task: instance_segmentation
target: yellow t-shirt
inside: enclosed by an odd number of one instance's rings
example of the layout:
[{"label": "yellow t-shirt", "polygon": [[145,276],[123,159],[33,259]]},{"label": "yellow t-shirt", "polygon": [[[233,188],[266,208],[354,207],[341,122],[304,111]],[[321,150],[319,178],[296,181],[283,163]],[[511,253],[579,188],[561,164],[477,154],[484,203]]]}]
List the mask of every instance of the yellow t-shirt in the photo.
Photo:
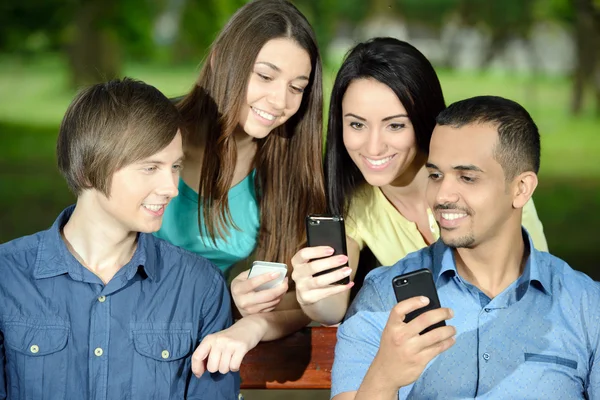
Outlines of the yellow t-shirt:
[{"label": "yellow t-shirt", "polygon": [[[347,216],[345,220],[346,234],[357,242],[361,250],[367,246],[383,266],[390,266],[408,254],[427,246],[415,223],[408,220],[390,203],[379,188],[369,185],[362,185],[354,196]],[[537,215],[534,203],[531,199],[523,208],[522,224],[527,230],[533,241],[535,248],[542,251],[549,251],[543,231],[543,226]],[[439,239],[439,228],[430,209],[428,209],[430,228],[435,239]]]}]

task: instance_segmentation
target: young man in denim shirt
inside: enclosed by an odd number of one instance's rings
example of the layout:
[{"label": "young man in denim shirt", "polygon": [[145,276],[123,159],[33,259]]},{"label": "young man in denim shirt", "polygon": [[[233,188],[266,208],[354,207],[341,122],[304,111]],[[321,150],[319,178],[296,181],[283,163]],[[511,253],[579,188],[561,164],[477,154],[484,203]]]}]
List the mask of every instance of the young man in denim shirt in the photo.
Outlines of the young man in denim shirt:
[{"label": "young man in denim shirt", "polygon": [[77,196],[77,204],[64,210],[50,229],[0,245],[0,399],[196,399],[234,399],[239,391],[239,378],[236,373],[191,375],[191,356],[195,346],[206,336],[231,325],[230,301],[225,282],[217,268],[206,260],[171,245],[150,235],[160,228],[165,207],[177,193],[177,183],[183,155],[178,113],[169,100],[153,87],[129,78],[96,85],[82,91],[70,105],[62,122],[57,145],[58,165],[70,188]]},{"label": "young man in denim shirt", "polygon": [[[382,399],[600,399],[600,285],[549,253],[536,250],[528,234],[521,226],[521,210],[535,191],[540,160],[540,139],[537,127],[527,112],[517,103],[497,97],[483,96],[454,103],[439,115],[431,140],[427,166],[429,177],[427,197],[440,228],[441,239],[429,247],[410,254],[391,267],[382,267],[371,272],[339,329],[332,375],[332,395],[335,400]],[[429,299],[417,297],[396,304],[392,282],[393,277],[423,268],[431,270],[443,308],[429,311],[407,323],[403,322],[406,314],[425,305]],[[453,326],[440,327],[419,335],[428,326],[450,318]]]}]

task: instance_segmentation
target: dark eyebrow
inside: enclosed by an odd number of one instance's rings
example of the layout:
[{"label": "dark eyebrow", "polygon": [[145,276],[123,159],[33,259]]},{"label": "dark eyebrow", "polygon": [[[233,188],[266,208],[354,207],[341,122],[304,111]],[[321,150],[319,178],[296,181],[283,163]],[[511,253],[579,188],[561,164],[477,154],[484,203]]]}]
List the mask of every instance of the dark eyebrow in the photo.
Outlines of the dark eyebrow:
[{"label": "dark eyebrow", "polygon": [[[279,73],[281,72],[281,69],[277,66],[269,62],[264,61],[260,61],[255,64],[261,64],[265,65],[269,67],[275,71]],[[297,80],[304,80],[308,81],[310,79],[306,76],[302,75],[295,78]]]},{"label": "dark eyebrow", "polygon": [[482,170],[478,167],[474,165],[460,165],[452,167],[455,170],[466,171],[485,172]]},{"label": "dark eyebrow", "polygon": [[366,121],[366,119],[359,116],[351,113],[348,113],[343,116],[345,117],[352,117],[362,121]]},{"label": "dark eyebrow", "polygon": [[382,122],[385,122],[396,118],[400,118],[405,117],[403,118],[408,118],[408,115],[404,114],[399,114],[397,115],[389,116],[382,119]]},{"label": "dark eyebrow", "polygon": [[439,169],[435,164],[427,162],[426,164],[426,168],[435,169],[439,170]]}]

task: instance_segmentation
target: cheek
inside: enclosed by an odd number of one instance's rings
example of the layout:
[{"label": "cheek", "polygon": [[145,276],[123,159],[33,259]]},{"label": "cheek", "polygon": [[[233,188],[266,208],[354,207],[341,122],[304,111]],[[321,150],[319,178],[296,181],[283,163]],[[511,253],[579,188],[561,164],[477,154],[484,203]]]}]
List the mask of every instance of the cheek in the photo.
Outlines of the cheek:
[{"label": "cheek", "polygon": [[362,135],[356,132],[345,129],[343,129],[343,141],[344,145],[348,151],[357,151],[362,147],[364,140]]},{"label": "cheek", "polygon": [[415,138],[414,131],[411,130],[411,132],[402,132],[394,134],[390,136],[388,141],[389,147],[399,151],[404,152],[417,151],[417,146]]}]

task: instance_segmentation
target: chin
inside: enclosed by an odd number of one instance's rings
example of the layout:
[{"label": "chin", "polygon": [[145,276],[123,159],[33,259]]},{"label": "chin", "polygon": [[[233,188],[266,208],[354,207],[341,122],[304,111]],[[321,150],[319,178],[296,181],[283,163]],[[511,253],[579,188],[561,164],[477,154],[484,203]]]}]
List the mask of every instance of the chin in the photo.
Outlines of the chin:
[{"label": "chin", "polygon": [[375,176],[371,173],[366,173],[368,174],[363,173],[363,176],[368,184],[372,186],[379,187],[385,186],[390,184],[393,180],[387,177],[381,176]]},{"label": "chin", "polygon": [[441,239],[444,244],[449,247],[454,249],[461,248],[473,248],[475,243],[475,238],[471,235],[467,235],[451,237],[448,237],[448,235],[441,235]]}]

